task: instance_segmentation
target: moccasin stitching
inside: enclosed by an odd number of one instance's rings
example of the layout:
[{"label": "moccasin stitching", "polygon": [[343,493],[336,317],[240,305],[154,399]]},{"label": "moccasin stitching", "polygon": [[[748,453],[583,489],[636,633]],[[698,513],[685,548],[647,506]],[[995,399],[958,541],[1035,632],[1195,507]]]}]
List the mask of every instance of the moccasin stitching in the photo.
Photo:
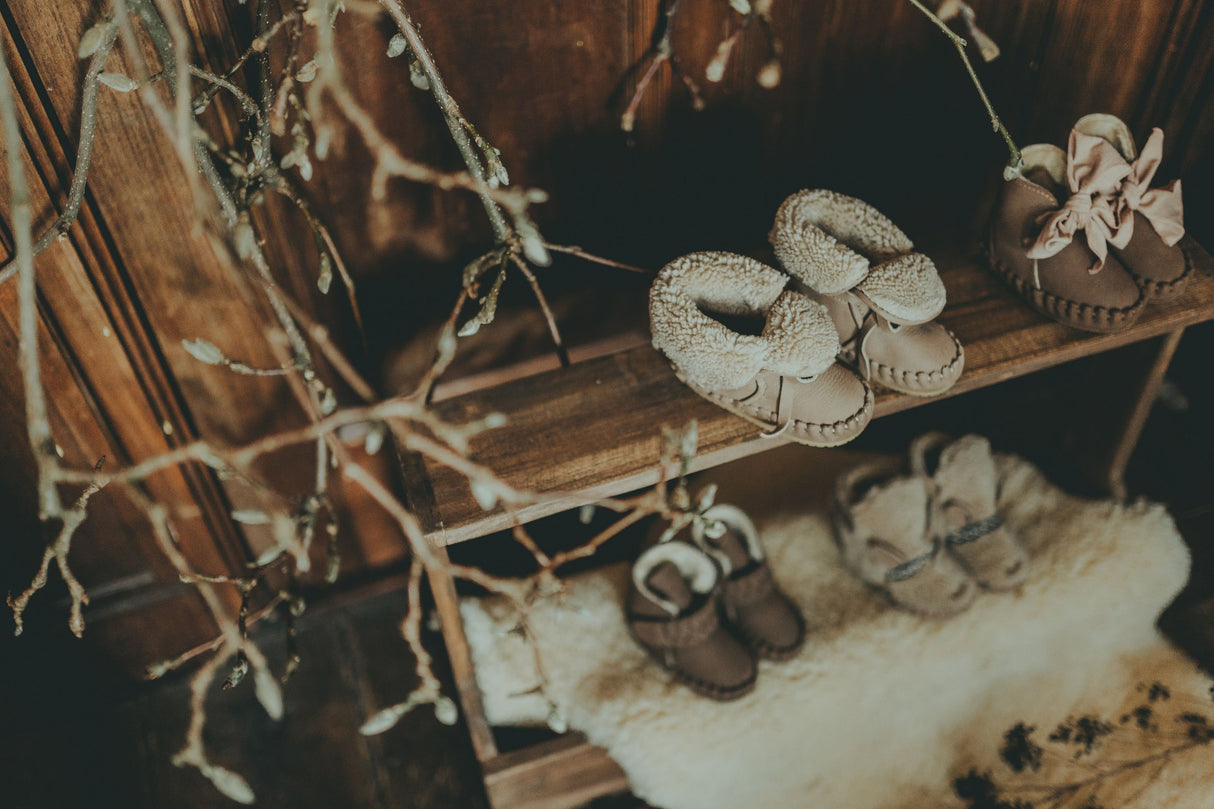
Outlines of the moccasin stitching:
[{"label": "moccasin stitching", "polygon": [[1085,311],[1102,318],[1106,325],[1117,327],[1128,325],[1144,306],[1146,301],[1145,296],[1141,296],[1133,306],[1126,308],[1113,308],[1078,302],[1049,293],[1042,289],[1030,285],[1009,270],[1005,265],[992,255],[989,255],[991,265],[1002,278],[1022,297],[1028,296],[1035,307],[1040,311],[1045,311],[1070,325],[1091,323],[1094,318],[1086,319],[1081,318]]}]

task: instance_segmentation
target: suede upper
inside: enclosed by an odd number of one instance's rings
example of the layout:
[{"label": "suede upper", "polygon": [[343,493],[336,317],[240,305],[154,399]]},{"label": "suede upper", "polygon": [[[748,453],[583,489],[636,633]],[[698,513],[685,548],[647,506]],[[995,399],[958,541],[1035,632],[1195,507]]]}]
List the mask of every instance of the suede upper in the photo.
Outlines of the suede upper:
[{"label": "suede upper", "polygon": [[691,523],[691,533],[695,543],[719,560],[725,576],[722,586],[722,603],[734,631],[764,658],[784,660],[797,652],[805,638],[805,622],[792,601],[780,591],[774,581],[754,524],[742,510],[730,504],[716,504],[705,511],[703,517],[710,523],[715,523],[718,530],[710,531],[699,521]]},{"label": "suede upper", "polygon": [[1097,272],[1092,271],[1096,259],[1083,239],[1073,239],[1052,256],[1038,259],[1028,257],[1029,246],[1038,235],[1044,218],[1063,207],[1060,198],[1065,192],[1066,154],[1058,147],[1047,144],[1037,144],[1023,148],[1024,165],[1021,175],[1003,184],[990,227],[989,254],[993,268],[1040,312],[1061,322],[1090,331],[1107,332],[1123,329],[1132,324],[1141,312],[1145,299],[1138,285],[1114,256],[1110,254]]}]

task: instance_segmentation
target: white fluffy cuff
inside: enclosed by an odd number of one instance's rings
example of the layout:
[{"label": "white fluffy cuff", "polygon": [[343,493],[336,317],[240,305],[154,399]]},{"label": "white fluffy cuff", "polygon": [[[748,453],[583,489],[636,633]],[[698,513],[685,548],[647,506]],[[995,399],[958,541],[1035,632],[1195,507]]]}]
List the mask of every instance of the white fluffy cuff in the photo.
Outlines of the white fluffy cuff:
[{"label": "white fluffy cuff", "polygon": [[[677,258],[660,271],[650,291],[650,311],[653,345],[667,356],[688,382],[710,389],[731,390],[749,383],[762,369],[788,375],[806,376],[822,372],[833,362],[838,349],[838,335],[824,307],[795,292],[783,291],[788,277],[755,259],[723,252],[701,252]],[[767,320],[760,336],[737,333],[705,312],[763,317]]]},{"label": "white fluffy cuff", "polygon": [[794,276],[816,291],[825,294],[840,294],[856,286],[867,274],[871,262],[885,261],[913,250],[913,243],[894,223],[870,205],[858,199],[824,189],[802,190],[787,198],[778,210],[769,238],[782,265]]}]

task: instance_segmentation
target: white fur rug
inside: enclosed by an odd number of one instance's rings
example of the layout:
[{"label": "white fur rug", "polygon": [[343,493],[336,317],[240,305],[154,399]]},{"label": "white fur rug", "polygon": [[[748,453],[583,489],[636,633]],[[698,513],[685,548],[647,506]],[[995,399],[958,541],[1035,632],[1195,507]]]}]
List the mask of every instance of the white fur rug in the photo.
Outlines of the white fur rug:
[{"label": "white fur rug", "polygon": [[[1076,499],[1053,487],[1028,462],[1000,457],[1005,518],[1021,534],[1032,552],[1033,573],[1019,592],[981,595],[967,613],[939,622],[897,611],[841,567],[826,511],[830,481],[856,454],[817,453],[798,446],[761,455],[711,474],[723,485],[718,500],[746,507],[758,523],[777,581],[798,601],[812,629],[801,656],[784,664],[762,663],[756,692],[740,701],[720,705],[681,688],[630,639],[621,610],[629,569],[621,564],[570,579],[565,594],[535,606],[530,619],[547,670],[547,692],[569,723],[620,762],[637,796],[665,809],[803,809],[955,806],[950,780],[970,766],[993,767],[1003,731],[1020,720],[1048,728],[1071,712],[1117,712],[1138,682],[1162,679],[1176,691],[1204,695],[1205,682],[1190,663],[1161,639],[1153,624],[1187,579],[1189,556],[1165,509],[1145,503],[1126,506]],[[529,693],[538,682],[532,652],[516,632],[510,607],[500,601],[468,599],[462,611],[489,722],[496,725],[543,724],[549,712],[545,699]],[[1214,784],[1214,748],[1198,748],[1131,803],[1145,808],[1177,805],[1167,795],[1189,783]],[[1187,793],[1184,806],[1214,806],[1214,788]]]}]

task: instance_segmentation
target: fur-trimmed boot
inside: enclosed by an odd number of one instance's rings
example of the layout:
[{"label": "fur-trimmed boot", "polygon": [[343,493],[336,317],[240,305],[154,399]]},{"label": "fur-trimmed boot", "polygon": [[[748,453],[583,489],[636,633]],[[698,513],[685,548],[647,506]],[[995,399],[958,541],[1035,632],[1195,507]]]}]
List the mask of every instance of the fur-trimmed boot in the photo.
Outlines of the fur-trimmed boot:
[{"label": "fur-trimmed boot", "polygon": [[755,259],[723,252],[700,252],[674,259],[660,271],[649,293],[653,345],[670,360],[679,379],[708,400],[763,427],[767,436],[781,435],[812,446],[835,446],[852,440],[864,429],[872,415],[874,398],[867,384],[855,373],[834,361],[839,348],[837,333],[825,308],[796,292],[786,290],[787,276]]},{"label": "fur-trimmed boot", "polygon": [[697,693],[718,700],[731,700],[753,691],[757,675],[757,666],[753,654],[722,625],[719,607],[720,572],[715,562],[700,548],[683,541],[673,540],[653,546],[641,553],[634,566],[627,606],[629,628],[640,644],[680,680]]},{"label": "fur-trimmed boot", "polygon": [[841,341],[840,359],[857,367],[864,379],[910,395],[935,396],[949,389],[960,377],[964,364],[964,350],[955,336],[941,324],[932,322],[945,307],[946,291],[932,260],[915,250],[912,242],[891,220],[861,200],[825,189],[801,191],[787,198],[778,211],[769,237],[780,263],[799,283],[799,290],[828,309]]}]

